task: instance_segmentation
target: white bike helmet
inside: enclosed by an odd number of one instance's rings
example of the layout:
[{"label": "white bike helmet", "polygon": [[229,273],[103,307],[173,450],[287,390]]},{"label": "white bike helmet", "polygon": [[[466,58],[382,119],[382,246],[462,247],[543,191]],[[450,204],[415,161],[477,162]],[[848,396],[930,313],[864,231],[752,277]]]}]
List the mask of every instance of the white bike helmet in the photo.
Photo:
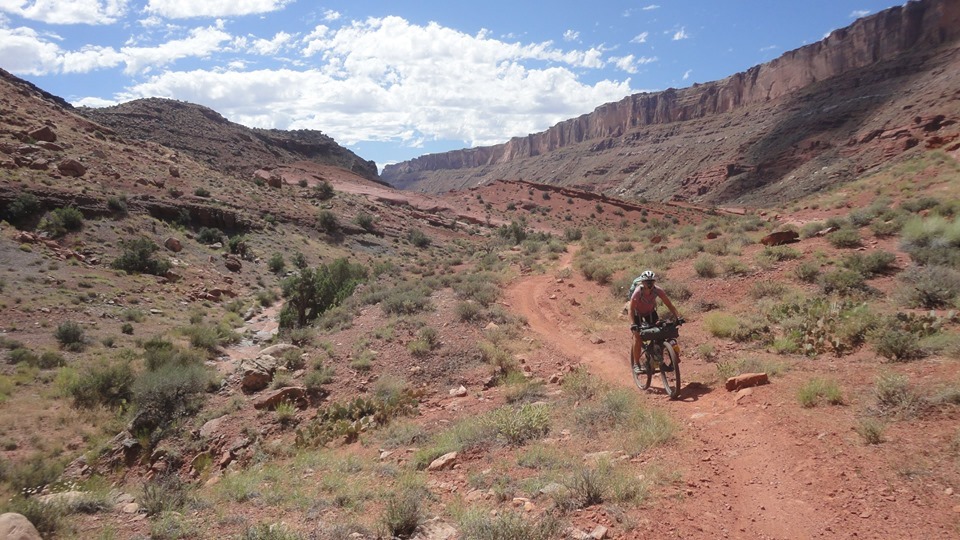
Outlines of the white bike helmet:
[{"label": "white bike helmet", "polygon": [[651,270],[647,270],[642,272],[640,276],[640,281],[656,281],[657,277],[655,273]]}]

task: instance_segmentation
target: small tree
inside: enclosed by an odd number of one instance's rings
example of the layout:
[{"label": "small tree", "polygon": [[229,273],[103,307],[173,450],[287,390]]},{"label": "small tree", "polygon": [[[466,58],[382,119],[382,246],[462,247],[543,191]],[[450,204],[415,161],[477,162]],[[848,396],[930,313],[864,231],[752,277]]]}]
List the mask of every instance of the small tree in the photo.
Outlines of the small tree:
[{"label": "small tree", "polygon": [[147,238],[141,237],[123,242],[124,251],[112,264],[113,268],[125,271],[129,274],[140,273],[159,275],[165,274],[170,268],[170,262],[156,259],[153,255],[159,248],[154,242]]},{"label": "small tree", "polygon": [[367,276],[365,267],[359,264],[351,263],[345,259],[337,259],[329,265],[322,265],[316,269],[304,268],[299,273],[284,280],[282,284],[283,297],[287,300],[280,317],[280,325],[285,328],[303,327],[329,309],[338,305],[353,293],[356,286]]}]

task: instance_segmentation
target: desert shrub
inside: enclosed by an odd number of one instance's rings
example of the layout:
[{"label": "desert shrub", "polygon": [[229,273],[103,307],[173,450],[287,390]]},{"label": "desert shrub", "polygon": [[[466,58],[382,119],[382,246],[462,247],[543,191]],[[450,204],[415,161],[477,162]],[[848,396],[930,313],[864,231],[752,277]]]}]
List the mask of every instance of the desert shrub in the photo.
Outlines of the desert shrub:
[{"label": "desert shrub", "polygon": [[141,495],[138,501],[148,516],[153,516],[168,512],[173,512],[181,510],[186,502],[186,486],[177,474],[168,474],[152,478],[144,482],[141,488]]},{"label": "desert shrub", "polygon": [[814,407],[823,402],[833,405],[838,405],[843,404],[843,400],[842,393],[838,384],[834,379],[813,378],[802,385],[798,391],[797,396],[802,407],[809,408]]},{"label": "desert shrub", "polygon": [[21,226],[27,222],[40,212],[41,208],[40,200],[34,195],[27,193],[20,193],[14,200],[7,205],[5,211],[2,215],[4,219],[14,225]]},{"label": "desert shrub", "polygon": [[557,538],[562,528],[561,522],[549,512],[537,517],[528,518],[519,513],[508,511],[494,514],[481,509],[472,509],[461,515],[459,519],[460,528],[465,538],[476,540],[548,540]]},{"label": "desert shrub", "polygon": [[766,330],[759,322],[748,318],[742,318],[726,312],[715,311],[709,313],[703,318],[707,329],[713,336],[726,339],[730,339],[740,342],[748,341],[759,338]]},{"label": "desert shrub", "polygon": [[407,232],[407,240],[416,247],[421,248],[428,247],[431,243],[430,239],[421,229],[413,228]]},{"label": "desert shrub", "polygon": [[850,295],[859,292],[863,292],[867,290],[864,276],[860,273],[856,271],[848,269],[837,269],[822,274],[819,278],[819,283],[824,293],[828,294],[833,293],[841,295]]},{"label": "desert shrub", "polygon": [[79,351],[84,348],[86,339],[84,331],[80,324],[73,321],[65,321],[59,324],[54,334],[55,339],[60,343],[61,347],[73,351]]},{"label": "desert shrub", "polygon": [[757,281],[751,287],[749,293],[751,297],[758,300],[762,298],[769,297],[778,298],[782,296],[786,290],[786,286],[782,282],[776,281]]},{"label": "desert shrub", "polygon": [[942,265],[960,269],[960,219],[949,220],[940,216],[930,216],[925,218],[914,218],[906,222],[903,228],[901,236],[901,248],[911,256],[912,260],[921,265]]},{"label": "desert shrub", "polygon": [[814,236],[822,230],[826,229],[826,224],[823,222],[810,222],[803,225],[800,230],[799,233],[801,239],[805,239],[810,238]]},{"label": "desert shrub", "polygon": [[900,328],[881,326],[870,333],[870,343],[879,355],[891,361],[902,362],[913,360],[922,357],[924,352],[920,345],[920,338],[917,334]]},{"label": "desert shrub", "polygon": [[680,302],[688,300],[692,297],[692,292],[682,282],[676,281],[664,281],[659,284],[666,292],[673,302]]},{"label": "desert shrub", "polygon": [[876,250],[865,254],[859,253],[855,253],[848,255],[843,258],[841,263],[843,267],[860,273],[865,276],[872,276],[887,273],[893,269],[896,256],[892,253],[880,250]]},{"label": "desert shrub", "polygon": [[159,248],[152,240],[142,237],[122,242],[124,252],[112,262],[112,268],[125,271],[129,274],[142,273],[157,275],[163,275],[168,271],[171,265],[169,261],[154,259],[154,254]]},{"label": "desert shrub", "polygon": [[124,215],[128,212],[127,200],[125,194],[120,196],[112,196],[107,199],[107,206],[110,211],[119,214]]},{"label": "desert shrub", "polygon": [[577,241],[581,239],[583,235],[582,230],[578,228],[568,228],[564,230],[564,236],[565,240],[572,242],[573,241]]},{"label": "desert shrub", "polygon": [[361,211],[355,216],[354,221],[355,224],[360,227],[364,230],[370,232],[374,230],[375,226],[375,217],[367,212]]},{"label": "desert shrub", "polygon": [[748,357],[718,362],[716,365],[717,375],[720,380],[724,381],[731,377],[747,373],[765,373],[771,377],[778,376],[789,370],[789,366],[783,362],[761,360],[755,357]]},{"label": "desert shrub", "polygon": [[847,249],[859,247],[861,244],[861,238],[858,230],[853,228],[843,227],[826,235],[826,238],[829,243],[836,248],[843,248]]},{"label": "desert shrub", "polygon": [[960,271],[946,266],[932,265],[919,267],[912,266],[898,276],[901,285],[898,289],[896,295],[897,299],[908,307],[931,309],[944,308],[957,305],[957,299],[960,294]]},{"label": "desert shrub", "polygon": [[413,314],[432,309],[432,305],[430,301],[431,289],[422,283],[407,282],[396,287],[387,293],[386,297],[380,302],[381,308],[386,314],[405,315]]},{"label": "desert shrub", "polygon": [[738,258],[724,260],[723,267],[723,273],[728,276],[737,276],[749,274],[751,270],[750,267]]},{"label": "desert shrub", "polygon": [[712,278],[718,276],[717,261],[713,256],[707,255],[701,255],[694,261],[693,266],[695,271],[699,277],[706,278]]},{"label": "desert shrub", "polygon": [[68,232],[80,231],[83,227],[83,215],[79,210],[73,207],[65,207],[56,209],[48,213],[40,222],[39,228],[48,233],[51,237],[56,238],[64,235]]},{"label": "desert shrub", "polygon": [[425,495],[420,489],[405,488],[391,494],[386,503],[381,519],[384,526],[391,538],[409,538],[413,536],[424,520],[424,511],[422,507]]},{"label": "desert shrub", "polygon": [[198,197],[205,198],[209,197],[212,193],[207,189],[203,187],[199,187],[194,190],[194,194]]},{"label": "desert shrub", "polygon": [[100,405],[115,407],[128,402],[132,394],[131,388],[134,381],[134,374],[129,362],[123,361],[108,362],[101,361],[79,373],[77,378],[69,382],[66,390],[73,400],[75,406],[88,408]]},{"label": "desert shrub", "polygon": [[143,322],[146,317],[145,313],[141,309],[135,308],[127,308],[121,311],[120,316],[121,320],[133,322]]},{"label": "desert shrub", "polygon": [[132,399],[137,412],[131,423],[131,431],[136,432],[143,430],[150,432],[157,428],[161,428],[178,419],[194,414],[199,410],[203,393],[211,382],[211,375],[203,365],[195,364],[183,367],[172,364],[168,364],[153,371],[146,371],[139,376],[132,386]]},{"label": "desert shrub", "polygon": [[184,334],[188,337],[192,347],[206,350],[210,352],[216,352],[220,347],[239,342],[240,337],[226,321],[222,321],[216,324],[193,324],[181,329]]},{"label": "desert shrub", "polygon": [[813,355],[830,352],[839,357],[850,352],[860,346],[866,339],[868,334],[879,322],[877,316],[871,312],[867,305],[846,300],[833,302],[823,298],[813,298],[808,300],[787,302],[774,307],[768,316],[772,321],[782,323],[785,334],[780,342],[780,346],[783,350],[792,351],[796,346],[802,354]]},{"label": "desert shrub", "polygon": [[855,431],[860,435],[866,444],[875,445],[883,442],[884,426],[883,422],[874,418],[866,417],[860,419],[855,427]]},{"label": "desert shrub", "polygon": [[878,375],[875,381],[873,392],[876,412],[884,416],[890,416],[911,417],[923,408],[923,400],[919,395],[910,385],[906,376],[890,372],[885,372]]},{"label": "desert shrub", "polygon": [[10,351],[9,356],[9,361],[13,364],[26,363],[29,365],[36,365],[38,358],[35,353],[28,349],[23,347],[19,347]]},{"label": "desert shrub", "polygon": [[327,233],[333,233],[339,230],[339,221],[335,213],[329,210],[320,210],[317,215],[317,225],[320,230]]},{"label": "desert shrub", "polygon": [[268,268],[272,273],[276,274],[280,274],[285,268],[286,264],[283,255],[280,253],[274,253],[268,261]]},{"label": "desert shrub", "polygon": [[327,200],[333,197],[335,193],[334,189],[330,183],[326,180],[322,180],[314,186],[313,191],[313,196],[322,200]]},{"label": "desert shrub", "polygon": [[223,232],[216,228],[202,227],[198,233],[196,239],[202,244],[209,245],[222,242],[223,236]]},{"label": "desert shrub", "polygon": [[351,263],[345,259],[337,259],[328,265],[323,264],[316,269],[305,268],[296,274],[285,279],[281,284],[283,297],[288,300],[281,311],[280,320],[281,328],[303,327],[310,321],[314,320],[326,311],[338,305],[351,295],[355,289],[367,276],[366,268],[362,265]]},{"label": "desert shrub", "polygon": [[940,199],[936,197],[921,197],[919,198],[915,198],[907,199],[901,202],[900,208],[908,212],[915,213],[934,208],[940,203]]},{"label": "desert shrub", "polygon": [[477,320],[481,318],[483,311],[482,307],[478,304],[472,301],[466,301],[462,302],[458,302],[454,307],[455,314],[459,320],[464,322]]},{"label": "desert shrub", "polygon": [[30,364],[42,369],[51,369],[64,366],[67,363],[61,354],[51,351],[44,351],[40,356],[36,358],[35,363]]},{"label": "desert shrub", "polygon": [[789,246],[768,246],[758,253],[756,257],[758,263],[765,267],[770,267],[776,262],[792,260],[800,258],[803,255],[797,250]]},{"label": "desert shrub", "polygon": [[510,224],[499,227],[496,232],[498,237],[513,245],[517,245],[526,240],[529,234],[525,220],[521,219],[520,221],[512,220]]},{"label": "desert shrub", "polygon": [[600,285],[605,285],[609,283],[613,273],[613,271],[609,264],[599,259],[586,258],[578,259],[577,265],[585,278],[589,280],[594,281]]},{"label": "desert shrub", "polygon": [[[65,505],[59,504],[47,504],[34,497],[16,496],[4,505],[3,512],[11,512],[23,515],[37,530],[43,538],[52,538],[57,537],[57,533],[65,528],[68,511]],[[14,538],[12,533],[9,538]]]},{"label": "desert shrub", "polygon": [[794,269],[794,275],[801,281],[807,283],[812,283],[816,281],[820,274],[820,266],[814,262],[804,261],[797,265]]},{"label": "desert shrub", "polygon": [[489,306],[499,298],[501,291],[497,275],[491,272],[477,272],[466,275],[451,286],[458,297],[464,300],[472,300],[485,307]]},{"label": "desert shrub", "polygon": [[182,366],[180,367],[201,364],[205,359],[194,351],[184,350],[170,342],[158,336],[147,341],[143,344],[145,365],[148,370],[153,371],[167,365]]},{"label": "desert shrub", "polygon": [[500,440],[511,446],[520,446],[530,440],[539,438],[547,434],[550,429],[550,418],[548,406],[539,404],[523,404],[518,407],[502,407],[489,413],[488,419]]}]

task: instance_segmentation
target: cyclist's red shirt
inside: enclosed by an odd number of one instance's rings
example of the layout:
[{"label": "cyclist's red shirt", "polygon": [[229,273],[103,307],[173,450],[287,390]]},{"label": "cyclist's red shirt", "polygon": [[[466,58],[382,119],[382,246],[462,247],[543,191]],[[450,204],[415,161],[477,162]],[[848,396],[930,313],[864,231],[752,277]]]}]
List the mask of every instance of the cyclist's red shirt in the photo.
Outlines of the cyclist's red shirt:
[{"label": "cyclist's red shirt", "polygon": [[631,313],[635,313],[641,316],[647,315],[655,311],[658,297],[664,301],[667,297],[664,290],[655,285],[649,292],[642,285],[634,291],[630,301],[630,307]]}]

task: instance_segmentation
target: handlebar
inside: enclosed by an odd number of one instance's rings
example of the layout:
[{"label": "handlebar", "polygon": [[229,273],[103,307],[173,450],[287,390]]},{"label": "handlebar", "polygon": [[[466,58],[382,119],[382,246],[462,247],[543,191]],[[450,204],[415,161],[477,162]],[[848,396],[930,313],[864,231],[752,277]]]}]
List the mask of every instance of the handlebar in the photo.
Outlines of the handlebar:
[{"label": "handlebar", "polygon": [[[685,319],[681,317],[673,321],[660,321],[655,325],[660,327],[667,326],[674,326],[678,327],[686,323]],[[639,332],[645,328],[649,328],[651,326],[644,324],[640,325],[632,324],[630,328],[632,332]]]}]

